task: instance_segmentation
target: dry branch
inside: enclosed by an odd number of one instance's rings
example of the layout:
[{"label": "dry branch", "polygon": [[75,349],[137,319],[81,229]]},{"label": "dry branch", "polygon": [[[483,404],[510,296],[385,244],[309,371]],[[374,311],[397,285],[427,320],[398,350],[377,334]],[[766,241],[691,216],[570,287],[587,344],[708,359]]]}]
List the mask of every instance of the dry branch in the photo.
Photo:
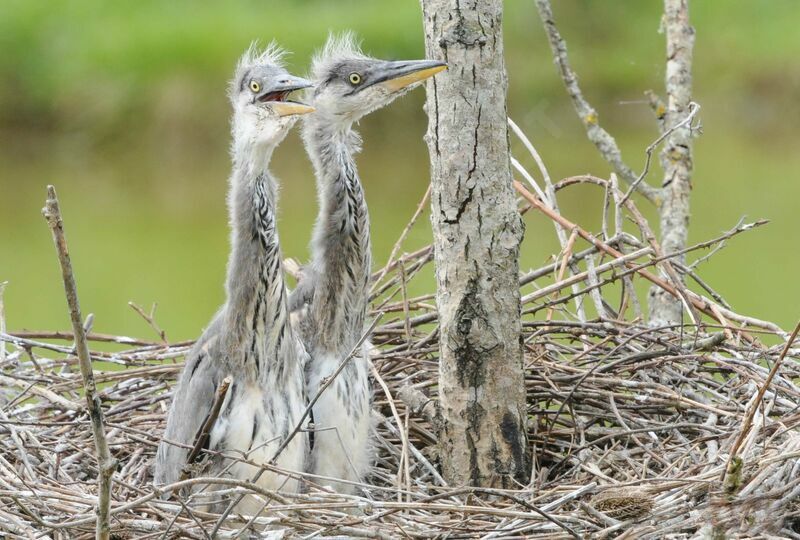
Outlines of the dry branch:
[{"label": "dry branch", "polygon": [[614,138],[604,129],[600,125],[597,111],[591,106],[584,96],[578,84],[578,77],[571,67],[568,59],[566,45],[557,28],[549,0],[536,0],[536,5],[543,23],[557,68],[578,116],[584,125],[588,137],[606,161],[612,166],[614,170],[628,185],[633,187],[649,201],[658,205],[660,200],[659,190],[643,182],[644,174],[636,175],[630,167],[623,161],[622,154]]},{"label": "dry branch", "polygon": [[221,382],[217,389],[214,401],[211,410],[195,436],[195,442],[192,448],[187,455],[186,461],[186,465],[181,475],[181,480],[187,479],[190,473],[189,468],[194,462],[201,452],[207,445],[211,431],[218,417],[232,380],[231,376],[227,376]]},{"label": "dry branch", "polygon": [[112,476],[117,467],[117,460],[112,458],[106,438],[102,407],[96,388],[91,360],[81,315],[74,276],[63,227],[63,222],[55,189],[52,185],[47,187],[47,198],[43,213],[51,231],[61,267],[64,287],[75,339],[75,347],[78,358],[88,410],[91,421],[99,470],[98,479],[98,493],[96,539],[101,540],[108,540],[110,536],[109,510],[111,498]]},{"label": "dry branch", "polygon": [[[746,324],[769,329],[776,332],[785,337],[787,335],[776,325],[749,317],[742,316],[714,303],[708,299],[690,291],[674,285],[627,260],[626,256],[618,250],[610,246],[562,216],[554,212],[532,194],[521,184],[521,183],[514,181],[514,187],[526,201],[553,220],[558,222],[564,227],[576,229],[581,237],[592,244],[598,249],[617,259],[624,260],[624,264],[652,283],[678,299],[685,299],[691,306],[709,316],[723,325],[727,326],[725,316]],[[638,221],[642,223],[644,219],[627,200],[626,205],[636,216]],[[663,261],[669,258],[662,253],[656,244],[654,246],[656,255]],[[670,257],[675,255],[670,253]]]},{"label": "dry branch", "polygon": [[[661,245],[666,253],[678,253],[686,247],[688,236],[689,210],[692,170],[692,139],[698,131],[692,124],[699,110],[699,105],[691,101],[692,87],[692,61],[695,33],[689,22],[688,0],[664,0],[664,12],[663,25],[666,36],[666,81],[667,101],[666,106],[654,92],[646,92],[651,107],[655,110],[661,135],[645,149],[645,162],[642,172],[637,175],[624,161],[620,150],[613,137],[600,126],[596,110],[588,103],[579,86],[577,76],[569,64],[566,45],[556,26],[550,0],[535,0],[547,36],[555,63],[576,112],[584,125],[588,138],[594,143],[601,155],[629,187],[621,202],[626,202],[633,192],[638,192],[658,208],[660,219]],[[650,323],[655,326],[681,324],[682,306],[694,324],[694,313],[684,291],[682,276],[676,273],[671,262],[661,266],[662,276],[670,278],[678,296],[657,285],[650,290],[649,317]],[[663,141],[664,147],[660,155],[664,176],[661,187],[654,187],[644,182],[649,171],[653,152]],[[675,265],[685,265],[682,257],[674,257]]]},{"label": "dry branch", "polygon": [[726,473],[731,471],[736,465],[741,466],[740,459],[737,454],[745,438],[748,434],[751,427],[756,410],[760,407],[765,394],[773,380],[800,331],[800,323],[799,321],[792,333],[789,337],[780,355],[773,365],[766,379],[759,389],[747,411],[741,426],[741,430],[731,447],[730,454],[727,465],[723,471],[720,480],[724,482]]}]

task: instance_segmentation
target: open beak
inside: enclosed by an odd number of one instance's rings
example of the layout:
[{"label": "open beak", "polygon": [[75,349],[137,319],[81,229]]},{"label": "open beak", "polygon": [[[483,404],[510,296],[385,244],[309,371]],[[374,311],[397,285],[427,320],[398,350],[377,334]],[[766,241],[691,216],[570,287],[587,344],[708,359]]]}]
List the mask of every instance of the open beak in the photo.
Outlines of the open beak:
[{"label": "open beak", "polygon": [[313,86],[311,82],[303,78],[287,75],[276,84],[265,90],[256,98],[259,102],[269,104],[274,112],[281,117],[286,116],[307,114],[315,111],[314,107],[295,101],[289,99],[290,94],[298,90]]},{"label": "open beak", "polygon": [[374,84],[378,84],[391,92],[396,92],[431,77],[447,68],[447,64],[439,61],[429,60],[420,60],[416,61],[402,61],[388,62],[380,68],[374,80]]}]

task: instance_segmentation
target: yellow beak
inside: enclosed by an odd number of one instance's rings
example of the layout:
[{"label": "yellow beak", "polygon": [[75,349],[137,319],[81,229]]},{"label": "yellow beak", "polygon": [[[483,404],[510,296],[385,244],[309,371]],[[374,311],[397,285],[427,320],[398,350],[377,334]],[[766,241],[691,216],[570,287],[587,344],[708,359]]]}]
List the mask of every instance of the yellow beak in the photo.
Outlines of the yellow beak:
[{"label": "yellow beak", "polygon": [[395,78],[392,78],[380,83],[379,84],[391,92],[396,92],[413,84],[424,80],[448,68],[446,65],[437,65],[432,67],[426,68],[401,75]]},{"label": "yellow beak", "polygon": [[315,111],[315,108],[304,104],[293,102],[284,102],[276,101],[269,104],[272,108],[280,117],[294,115],[301,115],[310,113]]}]

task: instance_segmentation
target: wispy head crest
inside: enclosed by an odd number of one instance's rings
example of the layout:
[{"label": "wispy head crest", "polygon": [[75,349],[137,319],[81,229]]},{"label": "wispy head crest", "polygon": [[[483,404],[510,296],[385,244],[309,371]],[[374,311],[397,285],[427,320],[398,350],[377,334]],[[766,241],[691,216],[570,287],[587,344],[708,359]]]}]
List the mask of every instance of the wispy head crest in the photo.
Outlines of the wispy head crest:
[{"label": "wispy head crest", "polygon": [[353,31],[345,31],[338,35],[331,32],[324,47],[316,52],[312,60],[311,69],[311,75],[314,79],[318,80],[325,77],[326,72],[337,63],[345,60],[362,59],[369,59],[370,57],[362,52],[361,47],[361,42]]},{"label": "wispy head crest", "polygon": [[280,67],[284,67],[284,58],[288,54],[286,50],[282,48],[273,40],[266,47],[261,48],[257,40],[254,40],[238,60],[234,76],[230,84],[229,92],[234,96],[238,89],[240,81],[244,76],[253,66],[270,64]]}]

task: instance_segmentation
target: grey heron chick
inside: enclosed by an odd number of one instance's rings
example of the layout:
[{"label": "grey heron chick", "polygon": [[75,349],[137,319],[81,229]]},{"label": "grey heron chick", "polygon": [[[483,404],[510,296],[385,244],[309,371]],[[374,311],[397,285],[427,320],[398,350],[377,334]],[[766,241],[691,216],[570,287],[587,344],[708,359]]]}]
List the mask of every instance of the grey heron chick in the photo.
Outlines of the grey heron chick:
[{"label": "grey heron chick", "polygon": [[[231,250],[227,268],[225,303],[189,353],[169,410],[166,429],[156,457],[154,480],[156,484],[168,484],[177,480],[186,466],[187,446],[191,447],[214,402],[216,389],[227,375],[232,381],[206,446],[215,453],[208,459],[204,473],[251,480],[259,468],[228,459],[225,455],[241,457],[244,452],[250,461],[267,463],[301,417],[307,403],[304,385],[305,351],[290,323],[276,222],[276,183],[268,169],[271,155],[300,116],[313,111],[312,107],[288,99],[291,93],[311,85],[309,81],[289,74],[281,63],[282,51],[273,44],[261,52],[252,46],[240,59],[228,92],[232,107],[232,171],[229,181],[228,205],[231,228]],[[285,469],[302,471],[308,456],[308,437],[303,433],[293,439],[278,458],[277,465]],[[273,489],[297,490],[296,482],[267,471],[257,480],[261,486]],[[237,506],[237,512],[256,512],[260,507],[248,497]]]},{"label": "grey heron chick", "polygon": [[[303,269],[299,284],[290,299],[290,306],[296,310],[302,337],[311,358],[306,370],[309,397],[313,397],[324,380],[329,377],[358,342],[365,329],[371,262],[369,215],[355,161],[361,142],[352,125],[369,113],[387,105],[425,79],[444,69],[445,64],[435,61],[388,61],[372,58],[362,53],[351,33],[340,37],[331,37],[322,51],[315,56],[311,70],[314,87],[308,100],[317,111],[303,119],[302,135],[315,171],[320,208],[313,232],[311,263]],[[368,375],[368,349],[364,345],[333,383],[320,397],[313,409],[315,432],[309,470],[312,474],[355,482],[363,481],[371,465],[371,393]],[[353,484],[333,482],[333,487],[341,492],[353,492]]]}]

